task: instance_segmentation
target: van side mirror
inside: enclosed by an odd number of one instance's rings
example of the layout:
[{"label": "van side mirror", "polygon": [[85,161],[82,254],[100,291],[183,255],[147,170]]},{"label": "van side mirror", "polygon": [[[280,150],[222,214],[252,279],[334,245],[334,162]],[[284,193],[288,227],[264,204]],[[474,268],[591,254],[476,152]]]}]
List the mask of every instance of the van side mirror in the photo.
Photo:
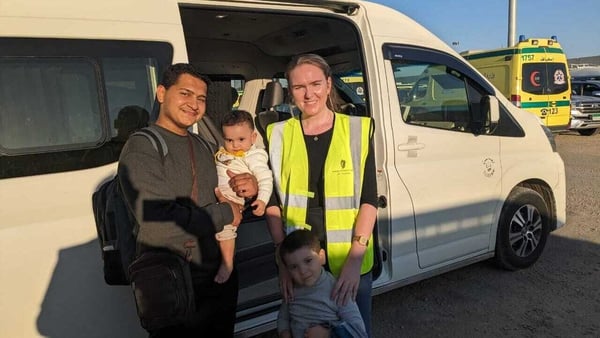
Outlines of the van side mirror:
[{"label": "van side mirror", "polygon": [[489,124],[494,126],[498,124],[500,116],[499,109],[499,104],[498,99],[494,96],[486,96],[488,104],[489,110]]},{"label": "van side mirror", "polygon": [[474,119],[472,122],[472,130],[477,134],[491,134],[496,128],[499,122],[499,104],[498,100],[495,96],[487,95],[482,97],[479,105],[480,109],[478,113],[478,119]]}]

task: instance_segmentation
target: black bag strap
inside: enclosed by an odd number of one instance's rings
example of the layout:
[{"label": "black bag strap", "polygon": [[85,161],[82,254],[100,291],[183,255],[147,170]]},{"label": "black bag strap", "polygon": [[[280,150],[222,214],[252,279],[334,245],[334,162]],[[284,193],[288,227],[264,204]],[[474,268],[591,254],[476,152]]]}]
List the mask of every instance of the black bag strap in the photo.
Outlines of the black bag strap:
[{"label": "black bag strap", "polygon": [[[153,147],[161,156],[162,163],[164,166],[164,160],[168,152],[168,147],[164,139],[160,133],[155,129],[151,126],[149,126],[136,131],[130,135],[130,137],[134,135],[141,135],[148,139],[151,143]],[[134,224],[132,232],[136,238],[139,230],[139,224],[135,221],[134,212],[126,202],[125,204],[129,214],[130,219]],[[116,174],[114,178],[118,181],[117,188],[120,195],[123,190]]]},{"label": "black bag strap", "polygon": [[[168,147],[164,139],[160,133],[156,129],[151,126],[140,129],[131,135],[142,135],[148,139],[151,143],[154,149],[159,152],[164,159],[168,154]],[[209,141],[202,136],[198,134],[190,132],[189,135],[193,136],[196,139],[207,149],[214,155],[218,149],[217,145]]]},{"label": "black bag strap", "polygon": [[139,130],[133,133],[132,135],[142,135],[148,139],[151,143],[154,149],[160,154],[163,159],[168,155],[168,147],[164,139],[160,133],[155,129],[151,125],[150,127],[146,127]]}]

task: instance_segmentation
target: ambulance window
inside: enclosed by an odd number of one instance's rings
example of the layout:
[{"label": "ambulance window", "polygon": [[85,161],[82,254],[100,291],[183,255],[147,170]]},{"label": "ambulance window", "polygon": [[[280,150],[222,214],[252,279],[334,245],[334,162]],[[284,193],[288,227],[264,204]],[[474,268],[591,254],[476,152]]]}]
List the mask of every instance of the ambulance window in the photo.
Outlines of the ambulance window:
[{"label": "ambulance window", "polygon": [[540,95],[545,94],[545,95],[562,93],[568,90],[568,83],[566,75],[566,66],[562,63],[528,63],[523,65],[522,72],[522,87],[525,92],[532,94]]},{"label": "ambulance window", "polygon": [[457,71],[445,65],[420,62],[412,62],[392,60],[392,63],[398,98],[401,105],[400,109],[403,119],[406,123],[420,126],[466,132],[470,132],[470,122],[471,118],[469,101],[469,97],[473,93],[479,93],[469,86],[465,76]]}]

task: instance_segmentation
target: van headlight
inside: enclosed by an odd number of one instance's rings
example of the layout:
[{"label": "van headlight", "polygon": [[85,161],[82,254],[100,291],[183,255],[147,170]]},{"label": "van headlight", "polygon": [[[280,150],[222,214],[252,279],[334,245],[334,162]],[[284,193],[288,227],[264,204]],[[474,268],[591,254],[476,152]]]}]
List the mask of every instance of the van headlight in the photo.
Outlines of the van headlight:
[{"label": "van headlight", "polygon": [[553,151],[554,152],[556,152],[557,151],[555,139],[554,135],[551,130],[544,125],[541,125],[542,128],[544,132],[547,137]]}]

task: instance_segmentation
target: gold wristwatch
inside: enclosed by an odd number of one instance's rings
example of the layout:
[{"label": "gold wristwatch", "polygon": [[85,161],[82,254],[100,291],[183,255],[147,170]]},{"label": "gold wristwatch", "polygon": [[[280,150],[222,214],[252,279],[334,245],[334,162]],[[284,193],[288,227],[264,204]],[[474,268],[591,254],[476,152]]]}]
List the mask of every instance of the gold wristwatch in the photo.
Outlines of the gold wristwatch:
[{"label": "gold wristwatch", "polygon": [[352,240],[355,241],[357,241],[360,245],[364,246],[368,246],[369,240],[369,238],[365,236],[359,235],[355,235],[357,236],[353,236]]}]

